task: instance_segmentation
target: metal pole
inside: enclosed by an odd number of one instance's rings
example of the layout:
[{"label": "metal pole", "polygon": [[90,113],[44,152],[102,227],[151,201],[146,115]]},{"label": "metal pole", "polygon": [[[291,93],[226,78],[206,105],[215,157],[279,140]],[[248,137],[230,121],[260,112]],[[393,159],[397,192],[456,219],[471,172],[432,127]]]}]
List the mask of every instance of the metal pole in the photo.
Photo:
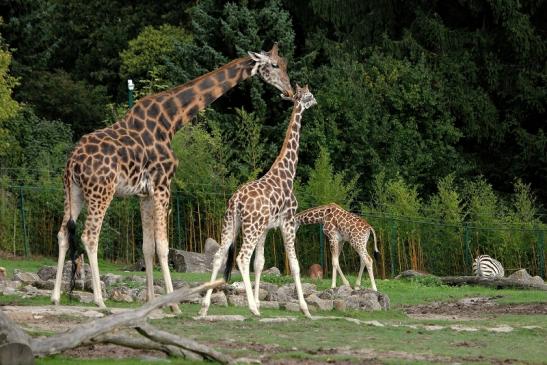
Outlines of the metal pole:
[{"label": "metal pole", "polygon": [[22,230],[24,246],[24,252],[26,257],[30,256],[30,251],[28,239],[28,231],[27,231],[25,215],[24,200],[23,190],[21,186],[20,188],[20,206],[21,214]]},{"label": "metal pole", "polygon": [[395,255],[396,249],[397,243],[396,245],[397,239],[397,226],[395,221],[392,221],[391,225],[390,244],[390,250],[391,272],[391,276],[394,277],[396,273],[395,264],[396,259]]},{"label": "metal pole", "polygon": [[544,249],[544,231],[542,230],[538,230],[538,241],[537,246],[538,254],[539,274],[542,278],[546,278],[545,271],[545,267],[544,256],[545,258]]},{"label": "metal pole", "polygon": [[464,271],[465,273],[469,273],[472,267],[472,261],[470,245],[470,231],[469,224],[467,223],[465,224],[464,225],[464,256],[465,266]]},{"label": "metal pole", "polygon": [[130,109],[133,105],[133,95],[134,85],[132,79],[128,79],[127,81],[128,89],[128,105]]},{"label": "metal pole", "polygon": [[175,193],[176,201],[177,221],[177,247],[182,249],[181,239],[180,224],[180,197],[178,192]]}]

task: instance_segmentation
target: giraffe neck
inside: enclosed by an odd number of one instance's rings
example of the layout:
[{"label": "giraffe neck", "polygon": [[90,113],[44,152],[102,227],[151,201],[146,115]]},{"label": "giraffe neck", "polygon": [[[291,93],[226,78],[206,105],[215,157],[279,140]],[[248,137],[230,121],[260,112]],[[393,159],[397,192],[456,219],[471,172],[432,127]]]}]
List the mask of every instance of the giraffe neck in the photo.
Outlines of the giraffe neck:
[{"label": "giraffe neck", "polygon": [[325,220],[326,211],[330,208],[330,204],[325,206],[315,207],[303,211],[295,215],[295,220],[299,225],[312,224],[323,224]]},{"label": "giraffe neck", "polygon": [[147,124],[145,128],[165,131],[170,142],[174,135],[183,125],[187,124],[202,110],[239,83],[251,76],[251,72],[254,62],[250,57],[243,57],[232,61],[221,67],[184,84],[163,92],[145,97],[138,101],[128,114],[125,119],[119,123],[122,128],[133,129],[141,131],[143,127],[143,122]]},{"label": "giraffe neck", "polygon": [[302,114],[304,110],[300,103],[295,103],[293,109],[282,148],[278,156],[267,174],[276,175],[282,178],[286,178],[292,181],[295,177],[298,158],[298,154]]}]

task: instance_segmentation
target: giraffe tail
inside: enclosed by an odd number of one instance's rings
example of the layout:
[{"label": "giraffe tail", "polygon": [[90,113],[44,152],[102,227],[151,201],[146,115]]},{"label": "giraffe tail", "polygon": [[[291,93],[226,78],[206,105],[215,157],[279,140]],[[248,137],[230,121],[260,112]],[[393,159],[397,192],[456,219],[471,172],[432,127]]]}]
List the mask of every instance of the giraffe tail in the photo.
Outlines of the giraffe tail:
[{"label": "giraffe tail", "polygon": [[230,199],[224,220],[224,225],[223,229],[221,247],[226,244],[229,245],[228,250],[226,263],[224,271],[224,279],[227,283],[230,278],[232,269],[233,267],[235,251],[235,246],[234,242],[236,237],[238,228],[237,219],[237,198],[233,199],[234,198]]},{"label": "giraffe tail", "polygon": [[77,255],[76,234],[76,225],[75,221],[71,218],[67,223],[68,240],[70,253],[69,253],[72,265],[71,270],[70,284],[69,295],[73,292],[75,285],[76,270],[77,268],[76,259]]},{"label": "giraffe tail", "polygon": [[374,243],[374,251],[373,253],[375,261],[379,261],[380,259],[380,253],[377,246],[377,240],[375,232],[373,228],[371,226],[370,229],[373,235]]},{"label": "giraffe tail", "polygon": [[224,272],[224,279],[227,283],[228,282],[230,278],[232,269],[233,267],[233,260],[235,252],[235,246],[232,242],[228,250],[228,255]]}]

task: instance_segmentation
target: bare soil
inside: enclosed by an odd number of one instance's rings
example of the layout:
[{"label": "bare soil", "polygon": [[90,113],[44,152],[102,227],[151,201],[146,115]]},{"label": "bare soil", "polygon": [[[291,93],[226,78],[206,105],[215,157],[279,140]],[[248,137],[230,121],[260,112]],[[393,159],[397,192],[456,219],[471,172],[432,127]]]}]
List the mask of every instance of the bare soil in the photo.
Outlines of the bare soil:
[{"label": "bare soil", "polygon": [[499,304],[494,301],[497,297],[487,298],[489,297],[478,297],[474,298],[466,298],[453,303],[437,302],[406,307],[404,312],[412,318],[429,319],[448,319],[459,320],[483,318],[498,314],[521,314],[525,315],[542,314],[547,314],[547,302],[543,303],[509,304]]}]

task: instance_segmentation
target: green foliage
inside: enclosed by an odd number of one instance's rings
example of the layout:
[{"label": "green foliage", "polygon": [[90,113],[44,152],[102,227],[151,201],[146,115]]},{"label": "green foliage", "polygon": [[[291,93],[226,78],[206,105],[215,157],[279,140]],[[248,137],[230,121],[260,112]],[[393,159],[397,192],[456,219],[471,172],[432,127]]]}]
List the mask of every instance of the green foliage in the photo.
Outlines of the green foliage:
[{"label": "green foliage", "polygon": [[192,37],[183,28],[173,26],[165,23],[158,28],[152,26],[148,26],[143,29],[136,38],[128,41],[128,48],[120,53],[121,62],[120,75],[122,79],[131,78],[138,80],[145,78],[149,72],[154,72],[156,77],[164,79],[168,77],[165,73],[165,64],[161,61],[165,58],[169,59],[176,48],[192,41]]},{"label": "green foliage", "polygon": [[107,90],[102,86],[93,86],[85,81],[75,80],[66,72],[58,70],[53,72],[34,72],[32,80],[26,80],[24,87],[19,92],[19,96],[34,106],[36,112],[44,118],[52,120],[58,119],[70,126],[74,132],[75,138],[94,130],[106,117],[106,110],[105,106],[108,102]]},{"label": "green foliage", "polygon": [[314,168],[310,171],[308,181],[297,193],[299,204],[302,209],[306,209],[312,207],[332,203],[336,203],[345,208],[349,209],[355,195],[356,177],[347,182],[343,173],[335,173],[330,160],[330,156],[328,151],[325,147],[320,147],[319,155],[315,162]]}]

